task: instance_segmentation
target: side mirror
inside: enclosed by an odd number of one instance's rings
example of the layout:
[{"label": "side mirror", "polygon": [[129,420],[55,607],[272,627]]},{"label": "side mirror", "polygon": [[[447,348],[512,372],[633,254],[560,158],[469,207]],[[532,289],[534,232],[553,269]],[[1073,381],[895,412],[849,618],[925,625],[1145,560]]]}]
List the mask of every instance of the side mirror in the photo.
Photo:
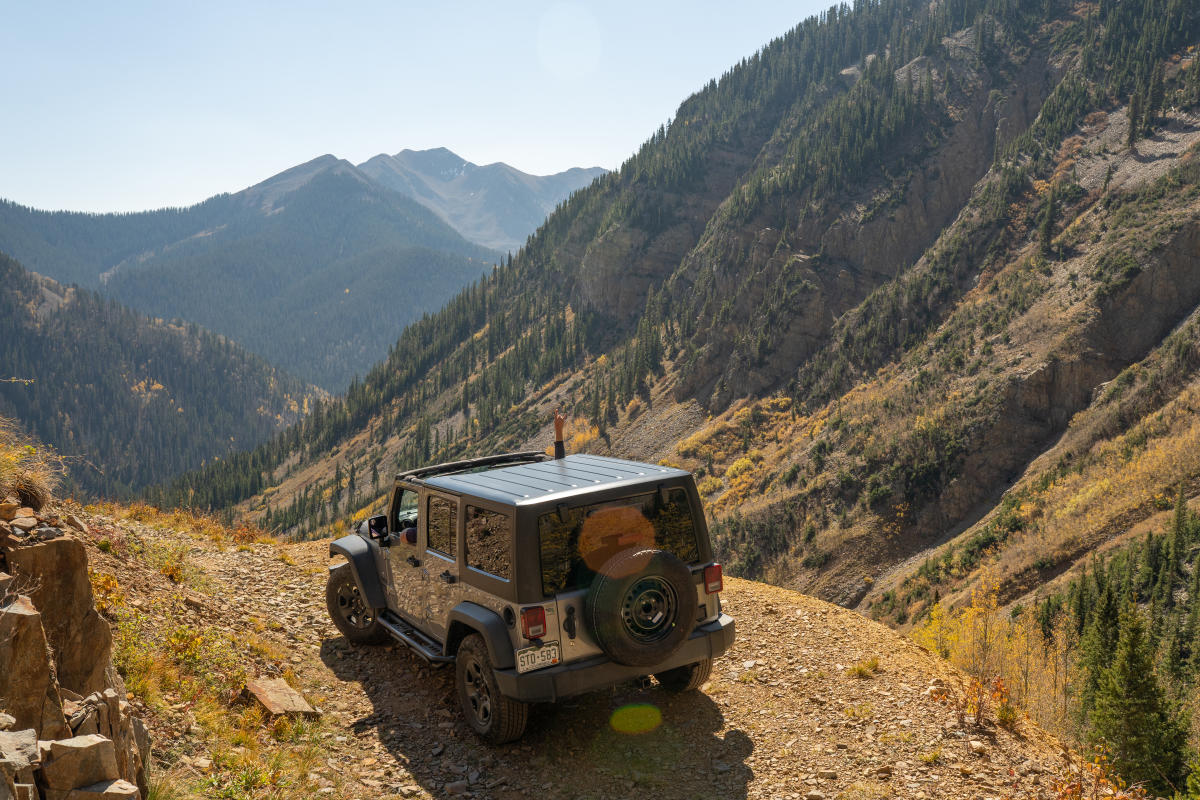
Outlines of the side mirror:
[{"label": "side mirror", "polygon": [[384,539],[387,535],[387,516],[379,515],[371,517],[367,520],[368,535],[374,539]]}]

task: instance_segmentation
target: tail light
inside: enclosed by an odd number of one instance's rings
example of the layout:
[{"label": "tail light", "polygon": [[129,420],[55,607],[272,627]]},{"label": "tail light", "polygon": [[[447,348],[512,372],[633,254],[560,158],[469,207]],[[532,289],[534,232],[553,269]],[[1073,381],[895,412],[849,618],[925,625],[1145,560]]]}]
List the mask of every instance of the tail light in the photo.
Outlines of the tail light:
[{"label": "tail light", "polygon": [[522,609],[521,616],[522,633],[525,638],[530,640],[542,638],[546,633],[546,616],[545,609],[541,606],[535,606]]},{"label": "tail light", "polygon": [[721,564],[711,564],[704,569],[704,584],[706,594],[713,594],[721,592],[723,588],[723,578]]}]

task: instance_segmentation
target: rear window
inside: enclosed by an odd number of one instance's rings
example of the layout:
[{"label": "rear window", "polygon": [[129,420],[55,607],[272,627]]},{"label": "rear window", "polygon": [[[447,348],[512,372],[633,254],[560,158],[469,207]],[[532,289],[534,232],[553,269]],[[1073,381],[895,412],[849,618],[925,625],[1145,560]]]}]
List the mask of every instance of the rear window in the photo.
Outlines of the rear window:
[{"label": "rear window", "polygon": [[538,521],[543,593],[547,596],[587,586],[600,566],[619,551],[634,547],[651,547],[668,551],[686,563],[694,562],[700,557],[687,494],[682,488],[668,489],[664,503],[657,492],[610,502],[554,511],[540,516]]}]

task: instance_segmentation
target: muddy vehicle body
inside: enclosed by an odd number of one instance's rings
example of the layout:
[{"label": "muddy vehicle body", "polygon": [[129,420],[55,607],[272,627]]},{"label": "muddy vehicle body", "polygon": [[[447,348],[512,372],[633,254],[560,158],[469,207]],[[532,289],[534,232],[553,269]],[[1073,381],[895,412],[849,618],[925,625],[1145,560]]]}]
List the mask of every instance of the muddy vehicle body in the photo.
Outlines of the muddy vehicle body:
[{"label": "muddy vehicle body", "polygon": [[551,459],[538,451],[455,462],[406,472],[397,477],[388,513],[365,521],[357,532],[332,542],[329,554],[346,560],[331,567],[326,597],[333,622],[356,645],[398,640],[432,663],[455,663],[457,693],[467,721],[480,736],[495,743],[517,739],[525,728],[529,703],[547,702],[653,675],[665,688],[681,691],[698,688],[708,677],[713,659],[729,648],[734,636],[734,621],[720,610],[721,568],[713,559],[707,528],[692,474],[668,467],[584,454]]}]

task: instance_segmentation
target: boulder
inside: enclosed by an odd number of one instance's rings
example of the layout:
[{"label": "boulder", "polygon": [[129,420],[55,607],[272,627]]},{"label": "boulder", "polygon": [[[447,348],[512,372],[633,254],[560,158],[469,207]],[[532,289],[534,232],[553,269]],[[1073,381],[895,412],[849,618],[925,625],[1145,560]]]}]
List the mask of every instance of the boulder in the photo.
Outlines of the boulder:
[{"label": "boulder", "polygon": [[36,732],[31,729],[22,731],[0,733],[0,776],[5,776],[15,784],[33,782],[33,770],[40,761]]},{"label": "boulder", "polygon": [[80,541],[70,536],[60,537],[7,552],[8,567],[14,576],[30,587],[29,595],[41,614],[46,636],[54,652],[58,681],[64,687],[83,694],[102,690],[113,684],[105,672],[111,672],[111,630],[95,609],[87,568],[86,550]]},{"label": "boulder", "polygon": [[71,736],[65,719],[52,665],[49,659],[47,640],[43,627],[42,617],[28,597],[18,596],[16,600],[0,610],[0,696],[6,699],[6,713],[13,717],[17,728],[34,730],[36,739],[51,739]]},{"label": "boulder", "polygon": [[9,524],[12,529],[19,531],[23,533],[28,533],[39,525],[35,517],[19,517],[12,520]]},{"label": "boulder", "polygon": [[73,732],[76,736],[100,733],[98,709],[89,704],[79,705],[78,710],[68,711],[68,722]]},{"label": "boulder", "polygon": [[295,714],[305,716],[318,716],[318,714],[300,693],[294,689],[282,678],[261,678],[248,681],[244,691],[258,700],[269,714],[274,715]]},{"label": "boulder", "polygon": [[10,521],[16,518],[19,504],[15,502],[0,502],[0,521]]},{"label": "boulder", "polygon": [[87,786],[66,791],[56,790],[47,790],[45,800],[139,800],[141,795],[137,787],[124,780],[117,779],[109,781],[100,782]]},{"label": "boulder", "polygon": [[67,790],[93,786],[98,783],[117,780],[119,776],[116,753],[113,741],[99,735],[85,735],[50,743],[48,756],[40,770],[41,782],[49,789]]},{"label": "boulder", "polygon": [[131,704],[121,699],[115,690],[110,688],[100,692],[95,692],[77,701],[66,700],[63,705],[68,711],[70,724],[76,736],[97,733],[111,740],[114,744],[119,776],[139,787],[144,793],[146,786],[144,767],[149,758],[149,737],[141,720],[131,716]]}]

